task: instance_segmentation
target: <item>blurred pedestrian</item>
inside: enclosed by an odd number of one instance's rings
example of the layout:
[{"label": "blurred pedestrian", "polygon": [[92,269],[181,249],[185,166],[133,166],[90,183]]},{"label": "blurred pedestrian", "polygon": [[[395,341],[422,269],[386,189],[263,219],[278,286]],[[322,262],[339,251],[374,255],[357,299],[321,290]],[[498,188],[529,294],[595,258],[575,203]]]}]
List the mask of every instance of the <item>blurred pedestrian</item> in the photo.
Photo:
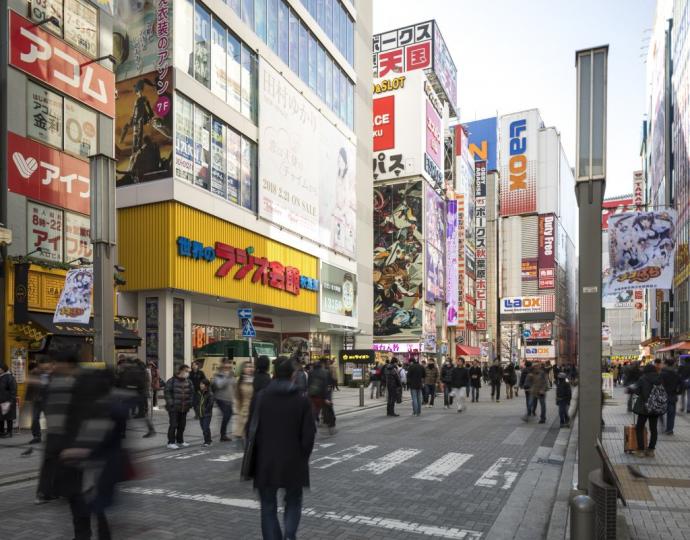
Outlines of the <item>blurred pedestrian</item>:
[{"label": "blurred pedestrian", "polygon": [[[526,409],[526,416],[536,416],[536,402],[533,404],[530,398],[530,386],[529,388],[530,380],[528,377],[532,371],[532,361],[527,361],[521,371],[519,387],[523,389],[525,395]],[[531,407],[535,407],[534,409]]]},{"label": "blurred pedestrian", "polygon": [[234,405],[235,417],[233,429],[233,437],[242,440],[245,438],[245,430],[249,414],[250,406],[253,394],[253,388],[254,368],[250,361],[246,361],[241,365],[239,378],[235,394],[235,400]]},{"label": "blurred pedestrian", "polygon": [[[636,385],[641,376],[640,366],[639,362],[634,362],[628,366],[628,368],[624,374],[624,385],[630,389],[635,385]],[[633,402],[633,398],[634,392],[631,391],[628,398],[627,407],[628,412],[632,412]]]},{"label": "blurred pedestrian", "polygon": [[556,402],[559,411],[560,425],[561,428],[566,427],[570,427],[569,409],[572,396],[572,391],[571,386],[564,372],[560,372],[557,376],[556,389]]},{"label": "blurred pedestrian", "polygon": [[675,363],[673,359],[666,359],[665,364],[660,373],[661,380],[667,395],[667,401],[666,422],[664,435],[673,435],[674,431],[678,396],[683,390],[683,386],[682,381],[675,367]]},{"label": "blurred pedestrian", "polygon": [[[658,418],[666,411],[668,401],[662,380],[653,363],[649,363],[644,368],[641,376],[631,389],[637,397],[634,401],[633,412],[638,415],[636,427],[637,446],[636,457],[654,457],[658,433]],[[644,431],[646,422],[649,422],[650,432],[649,442],[647,448],[644,447]]]},{"label": "blurred pedestrian", "polygon": [[148,366],[150,374],[151,386],[151,396],[152,410],[157,411],[159,410],[158,403],[158,393],[161,388],[161,380],[160,373],[157,362],[152,359],[148,361]]},{"label": "blurred pedestrian", "polygon": [[378,399],[380,395],[380,391],[381,369],[379,363],[375,363],[370,369],[370,399],[374,399],[374,395]]},{"label": "blurred pedestrian", "polygon": [[[546,420],[546,406],[545,395],[548,388],[548,382],[544,371],[540,363],[536,363],[532,368],[531,372],[526,376],[525,386],[529,388],[530,396],[530,404],[528,408],[529,411],[534,411],[533,415],[536,415],[536,403],[538,402],[540,406],[540,417],[539,424],[544,424]],[[526,423],[529,419],[529,415],[526,415],[522,418]]]},{"label": "blurred pedestrian", "polygon": [[500,362],[500,359],[496,359],[489,369],[489,378],[491,386],[491,395],[492,401],[500,402],[500,398],[501,388],[503,376],[503,369]]},{"label": "blurred pedestrian", "polygon": [[516,380],[515,368],[511,362],[506,367],[503,374],[503,381],[505,384],[506,390],[505,394],[507,399],[513,399],[513,388],[515,384]]},{"label": "blurred pedestrian", "polygon": [[444,404],[444,408],[448,409],[451,405],[452,401],[450,397],[451,387],[451,374],[453,367],[452,363],[450,358],[446,358],[446,360],[441,369],[440,379],[443,386]]},{"label": "blurred pedestrian", "polygon": [[481,385],[482,371],[478,361],[474,361],[472,367],[469,368],[469,376],[471,387],[471,394],[472,402],[478,402]]},{"label": "blurred pedestrian", "polygon": [[326,365],[327,359],[323,358],[320,361],[316,362],[309,376],[308,383],[308,394],[311,401],[315,424],[318,424],[321,411],[328,397],[328,391],[330,376]]},{"label": "blurred pedestrian", "polygon": [[[275,366],[276,378],[258,395],[250,415],[248,436],[242,468],[242,479],[254,479],[254,487],[258,489],[261,506],[261,527],[264,540],[295,540],[301,517],[303,488],[310,486],[308,461],[313,448],[316,429],[309,400],[303,396],[291,381],[293,373],[293,362],[289,359],[284,359]],[[285,503],[283,515],[284,526],[282,531],[277,513],[278,509],[277,493],[280,488],[285,490]]]},{"label": "blurred pedestrian", "polygon": [[203,379],[199,383],[198,407],[200,427],[202,432],[204,441],[203,446],[208,447],[212,445],[212,437],[210,427],[214,403],[215,399],[211,390],[210,389],[210,383],[207,379]]},{"label": "blurred pedestrian", "polygon": [[401,386],[402,390],[407,390],[407,370],[404,364],[403,364],[399,362],[399,366],[398,370],[401,383]]},{"label": "blurred pedestrian", "polygon": [[690,413],[690,355],[681,355],[680,358],[681,364],[679,368],[679,376],[681,379],[683,387],[683,391],[681,393],[681,402],[680,411],[686,413]]},{"label": "blurred pedestrian", "polygon": [[398,369],[397,362],[393,361],[389,365],[385,373],[386,381],[386,387],[388,388],[387,407],[387,416],[392,416],[396,417],[400,415],[395,413],[395,404],[401,402],[402,386]]},{"label": "blurred pedestrian", "polygon": [[194,414],[194,419],[199,419],[198,401],[200,386],[201,381],[207,378],[204,372],[200,368],[199,362],[193,361],[191,365],[191,371],[189,375],[189,379],[193,385],[194,391],[194,400],[193,404]]},{"label": "blurred pedestrian", "polygon": [[[255,370],[253,380],[253,393],[254,395],[267,386],[270,382],[271,378],[268,372],[270,365],[270,361],[267,355],[261,355],[256,361]],[[304,387],[306,389],[306,381]]]},{"label": "blurred pedestrian", "polygon": [[435,402],[436,390],[440,377],[440,373],[434,361],[430,360],[426,368],[425,377],[425,383],[427,391],[428,399],[428,407],[433,407]]},{"label": "blurred pedestrian", "polygon": [[31,403],[32,413],[32,421],[31,426],[32,438],[28,444],[39,444],[42,440],[42,436],[40,420],[41,420],[41,414],[45,409],[45,400],[47,389],[50,379],[50,373],[52,369],[52,363],[46,362],[41,362],[32,367],[30,366],[28,383],[25,401]]},{"label": "blurred pedestrian", "polygon": [[340,391],[338,384],[338,370],[336,362],[334,359],[329,359],[329,368],[331,379],[333,386],[334,391]]},{"label": "blurred pedestrian", "polygon": [[227,442],[232,440],[227,435],[227,428],[233,414],[233,405],[236,388],[236,378],[233,371],[231,362],[227,359],[223,359],[220,367],[211,382],[211,387],[215,398],[215,402],[220,410],[222,415],[220,430],[220,442]]},{"label": "blurred pedestrian", "polygon": [[452,394],[457,402],[457,412],[459,413],[464,410],[465,393],[465,388],[469,379],[469,372],[463,359],[458,359],[456,364],[451,373],[451,378]]},{"label": "blurred pedestrian", "polygon": [[148,373],[144,364],[137,357],[125,357],[119,360],[116,381],[116,385],[123,390],[127,390],[131,394],[125,399],[130,405],[130,413],[133,418],[139,419],[143,419],[147,427],[147,431],[142,437],[147,438],[154,436],[156,432],[152,422],[148,414],[148,395],[151,384]]},{"label": "blurred pedestrian", "polygon": [[166,408],[168,412],[169,418],[168,441],[167,448],[172,449],[176,449],[189,446],[189,443],[184,441],[184,433],[186,425],[186,420],[188,412],[192,407],[194,390],[191,381],[189,381],[189,374],[190,370],[189,366],[183,364],[178,366],[176,374],[167,381],[165,387],[165,394]]},{"label": "blurred pedestrian", "polygon": [[423,397],[422,390],[424,383],[425,369],[418,362],[417,357],[413,357],[411,361],[407,374],[407,381],[410,391],[413,411],[412,416],[420,416]]},{"label": "blurred pedestrian", "polygon": [[5,363],[0,363],[0,437],[13,437],[13,426],[16,415],[17,384],[14,377]]}]

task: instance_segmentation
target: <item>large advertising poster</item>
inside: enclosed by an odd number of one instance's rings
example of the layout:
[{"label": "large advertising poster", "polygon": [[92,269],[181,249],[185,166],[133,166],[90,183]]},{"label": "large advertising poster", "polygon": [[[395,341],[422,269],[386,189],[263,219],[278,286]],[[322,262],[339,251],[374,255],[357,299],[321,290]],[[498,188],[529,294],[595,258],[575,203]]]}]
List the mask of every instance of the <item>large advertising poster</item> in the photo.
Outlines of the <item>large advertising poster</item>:
[{"label": "large advertising poster", "polygon": [[445,281],[443,252],[445,233],[444,215],[445,211],[443,201],[439,195],[425,182],[425,214],[426,248],[425,265],[426,285],[426,302],[433,302],[444,299],[443,293]]},{"label": "large advertising poster", "polygon": [[65,98],[64,103],[64,151],[87,158],[96,153],[98,148],[97,143],[98,117],[97,113],[91,109],[83,106],[70,99]]},{"label": "large advertising poster", "polygon": [[551,339],[553,336],[553,322],[549,321],[542,322],[531,322],[523,324],[523,335],[526,340],[540,340]]},{"label": "large advertising poster", "polygon": [[354,328],[357,324],[357,278],[355,274],[322,262],[320,276],[321,292],[320,297],[321,303],[320,318],[321,322],[344,325]]},{"label": "large advertising poster", "polygon": [[497,118],[493,117],[466,123],[464,125],[467,131],[469,140],[469,151],[474,160],[486,161],[487,165],[487,170],[496,172],[498,159],[497,154]]},{"label": "large advertising poster", "polygon": [[610,217],[608,222],[609,240],[609,256],[611,273],[606,284],[609,295],[623,290],[646,289],[672,289],[674,268],[676,212],[672,208],[652,212],[638,212],[619,214]]},{"label": "large advertising poster", "polygon": [[259,193],[259,213],[261,217],[309,238],[315,238],[315,231],[319,231],[318,241],[330,248],[348,256],[354,256],[356,219],[355,160],[355,147],[348,138],[307,102],[294,87],[266,62],[260,62],[259,91],[260,106],[259,131],[262,143],[259,147],[260,172]]},{"label": "large advertising poster", "polygon": [[[127,80],[122,80],[117,83],[116,150],[117,170],[117,186],[121,186],[172,177],[173,143],[172,85],[170,79],[172,72],[168,71],[165,80],[160,81],[158,72],[152,72]],[[166,89],[159,94],[162,88]]]},{"label": "large advertising poster", "polygon": [[457,112],[457,69],[441,34],[438,24],[434,22],[433,55],[433,71],[439,81],[440,85],[443,89],[453,110]]},{"label": "large advertising poster", "polygon": [[89,267],[75,269],[69,270],[65,278],[65,284],[54,313],[53,323],[71,323],[88,324],[91,314],[91,302],[93,279],[93,268]]},{"label": "large advertising poster", "polygon": [[486,161],[476,161],[475,166],[475,194],[476,213],[474,224],[476,274],[475,279],[476,306],[476,327],[479,332],[484,332],[488,329],[487,304],[488,293],[487,288],[487,238],[486,234],[487,216],[486,212],[487,208],[486,199],[487,192],[486,179]]},{"label": "large advertising poster", "polygon": [[536,198],[537,153],[538,149],[537,132],[541,126],[537,110],[532,110],[512,114],[501,117],[500,129],[501,167],[500,212],[503,217],[537,212]]},{"label": "large advertising poster", "polygon": [[413,338],[418,340],[422,328],[423,298],[423,247],[422,182],[414,182],[374,188],[374,335]]},{"label": "large advertising poster", "polygon": [[439,114],[429,100],[426,100],[426,152],[437,166],[439,169],[443,170],[443,143],[441,123],[441,119]]},{"label": "large advertising poster", "polygon": [[555,214],[543,214],[538,216],[538,289],[553,289],[555,286],[555,247],[556,238],[555,236],[556,222]]},{"label": "large advertising poster", "polygon": [[458,200],[449,200],[446,204],[446,278],[446,318],[447,326],[457,326],[458,322],[458,303],[459,299],[458,282]]}]

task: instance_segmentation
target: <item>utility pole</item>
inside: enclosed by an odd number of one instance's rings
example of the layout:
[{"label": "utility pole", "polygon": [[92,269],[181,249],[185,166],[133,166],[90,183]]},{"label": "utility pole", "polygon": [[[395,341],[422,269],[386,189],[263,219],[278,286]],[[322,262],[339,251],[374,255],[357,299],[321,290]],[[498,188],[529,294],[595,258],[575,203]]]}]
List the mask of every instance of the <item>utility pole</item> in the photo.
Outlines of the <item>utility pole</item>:
[{"label": "utility pole", "polygon": [[608,45],[576,52],[577,84],[577,128],[576,183],[575,188],[579,210],[579,281],[578,286],[579,322],[578,348],[580,381],[579,392],[578,486],[580,490],[588,490],[590,473],[602,466],[596,448],[597,439],[601,439],[601,349],[602,312],[601,307],[601,213],[605,188],[606,166],[606,122],[607,68]]}]

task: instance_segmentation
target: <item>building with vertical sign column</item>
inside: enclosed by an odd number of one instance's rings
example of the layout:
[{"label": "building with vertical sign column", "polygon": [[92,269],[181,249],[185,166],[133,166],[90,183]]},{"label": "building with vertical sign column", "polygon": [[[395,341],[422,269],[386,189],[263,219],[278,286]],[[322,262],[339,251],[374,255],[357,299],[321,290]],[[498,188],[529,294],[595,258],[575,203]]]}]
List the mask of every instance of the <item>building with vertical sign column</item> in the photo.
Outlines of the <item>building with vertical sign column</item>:
[{"label": "building with vertical sign column", "polygon": [[500,220],[500,263],[501,267],[499,348],[501,359],[575,362],[576,328],[576,260],[577,228],[573,173],[563,150],[558,131],[552,127],[545,127],[537,109],[500,116],[499,122]]}]

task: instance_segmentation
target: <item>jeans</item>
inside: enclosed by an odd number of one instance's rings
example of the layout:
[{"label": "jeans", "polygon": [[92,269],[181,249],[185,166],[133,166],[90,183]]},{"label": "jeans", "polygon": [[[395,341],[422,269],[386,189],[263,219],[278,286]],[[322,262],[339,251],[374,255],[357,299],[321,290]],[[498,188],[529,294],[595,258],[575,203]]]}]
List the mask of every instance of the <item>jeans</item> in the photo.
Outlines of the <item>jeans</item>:
[{"label": "jeans", "polygon": [[184,443],[184,432],[186,425],[186,420],[187,412],[175,411],[169,411],[168,444],[180,443]]},{"label": "jeans", "polygon": [[474,387],[471,388],[472,402],[477,402],[479,398],[479,387],[472,386]]},{"label": "jeans", "polygon": [[222,418],[220,428],[220,433],[221,437],[226,437],[227,431],[227,427],[231,419],[233,413],[232,402],[224,400],[217,399],[216,402],[222,414]]},{"label": "jeans", "polygon": [[666,427],[666,432],[673,432],[675,424],[676,412],[677,396],[673,396],[669,395],[667,402]]},{"label": "jeans", "polygon": [[371,386],[370,399],[374,399],[374,394],[377,399],[379,398],[380,394],[380,381],[374,380],[375,381],[371,381]]},{"label": "jeans", "polygon": [[568,413],[570,402],[565,400],[558,401],[558,405],[560,422],[561,425],[570,423],[570,419]]},{"label": "jeans", "polygon": [[466,385],[465,389],[466,391],[466,397],[470,398],[471,388],[471,384],[469,381]]},{"label": "jeans", "polygon": [[495,396],[496,401],[500,401],[501,382],[500,381],[498,382],[492,382],[491,385],[491,394],[492,400]]},{"label": "jeans", "polygon": [[[75,536],[75,540],[89,540],[92,538],[91,523],[91,511],[82,494],[69,497],[69,504],[71,512]],[[96,513],[98,528],[98,540],[110,540],[111,536],[109,526],[105,514],[101,512]]]},{"label": "jeans", "polygon": [[43,402],[39,401],[34,401],[33,403],[31,428],[32,436],[37,439],[41,439],[40,415],[43,410]]},{"label": "jeans", "polygon": [[453,388],[453,390],[452,391],[457,401],[457,410],[460,411],[464,410],[464,404],[465,398],[464,394],[465,388]]},{"label": "jeans", "polygon": [[526,402],[527,416],[534,415],[536,414],[536,401],[533,403],[531,400],[531,394],[528,389],[524,389],[525,398]]},{"label": "jeans", "polygon": [[512,399],[513,397],[513,385],[509,383],[505,383],[506,389],[505,396],[506,394],[506,399]]},{"label": "jeans", "polygon": [[434,405],[436,390],[436,386],[432,384],[428,384],[426,385],[427,389],[428,399],[430,405],[432,406]]},{"label": "jeans", "polygon": [[423,404],[427,404],[429,400],[429,398],[428,389],[426,384],[422,384],[421,393],[422,391]]},{"label": "jeans", "polygon": [[388,394],[387,401],[387,415],[395,415],[395,407],[397,396],[397,390],[391,389]]},{"label": "jeans", "polygon": [[536,415],[536,405],[538,400],[540,407],[540,421],[545,421],[546,417],[546,408],[545,395],[541,394],[542,395],[536,395],[530,398],[530,410]]},{"label": "jeans", "polygon": [[421,406],[423,397],[422,396],[422,389],[410,389],[411,396],[412,402],[413,414],[417,415],[421,415]]},{"label": "jeans", "polygon": [[283,536],[277,514],[278,507],[277,500],[277,488],[266,488],[259,488],[259,493],[261,505],[261,527],[264,540],[292,540],[296,539],[296,534],[301,517],[302,505],[302,487],[292,488],[285,489],[284,529],[285,531]]},{"label": "jeans", "polygon": [[451,389],[450,389],[449,385],[444,383],[443,386],[444,406],[449,406],[453,403],[450,397],[450,393]]},{"label": "jeans", "polygon": [[644,428],[645,424],[649,419],[650,431],[650,436],[648,449],[654,451],[657,439],[658,416],[654,416],[638,415],[636,427],[636,433],[638,450],[644,450]]},{"label": "jeans", "polygon": [[204,443],[211,443],[212,441],[211,433],[210,428],[211,420],[212,416],[207,416],[199,418],[200,427],[204,438]]}]

